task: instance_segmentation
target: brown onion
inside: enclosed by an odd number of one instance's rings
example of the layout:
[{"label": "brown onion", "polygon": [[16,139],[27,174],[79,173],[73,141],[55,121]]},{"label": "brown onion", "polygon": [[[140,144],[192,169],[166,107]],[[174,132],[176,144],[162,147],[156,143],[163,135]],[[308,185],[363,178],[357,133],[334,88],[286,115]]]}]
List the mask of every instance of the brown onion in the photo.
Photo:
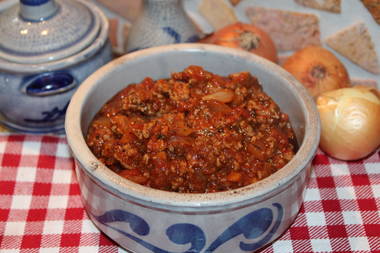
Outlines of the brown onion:
[{"label": "brown onion", "polygon": [[317,98],[317,105],[320,115],[322,128],[320,144],[320,148],[332,157],[343,160],[355,160],[363,158],[367,156],[380,146],[380,97],[379,93],[375,88],[367,87],[352,87],[339,89],[323,93]]},{"label": "brown onion", "polygon": [[273,62],[278,63],[277,49],[272,39],[268,33],[260,28],[252,24],[238,22],[226,26],[216,31],[211,35],[199,41],[199,42],[204,43],[214,44],[222,46],[241,49],[255,54],[265,58]]},{"label": "brown onion", "polygon": [[312,96],[315,98],[320,94],[328,91],[351,86],[348,72],[343,64],[335,55],[325,48],[317,46],[309,46],[297,51],[286,59],[282,65],[284,69],[290,73],[304,85]]}]

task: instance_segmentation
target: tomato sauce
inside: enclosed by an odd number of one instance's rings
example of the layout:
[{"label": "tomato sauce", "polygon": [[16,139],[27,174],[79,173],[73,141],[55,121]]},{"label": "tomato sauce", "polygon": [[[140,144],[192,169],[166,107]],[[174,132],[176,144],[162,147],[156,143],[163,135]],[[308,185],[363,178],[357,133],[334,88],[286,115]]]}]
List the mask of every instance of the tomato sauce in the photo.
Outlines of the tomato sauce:
[{"label": "tomato sauce", "polygon": [[170,78],[157,80],[147,77],[141,83],[128,85],[103,106],[92,121],[87,134],[87,144],[98,159],[119,175],[139,184],[162,190],[184,193],[202,193],[224,191],[249,185],[270,175],[280,169],[290,161],[297,150],[296,138],[287,116],[263,90],[256,77],[247,72],[234,73],[227,76],[216,75],[198,66],[192,65],[180,72],[172,73]]}]

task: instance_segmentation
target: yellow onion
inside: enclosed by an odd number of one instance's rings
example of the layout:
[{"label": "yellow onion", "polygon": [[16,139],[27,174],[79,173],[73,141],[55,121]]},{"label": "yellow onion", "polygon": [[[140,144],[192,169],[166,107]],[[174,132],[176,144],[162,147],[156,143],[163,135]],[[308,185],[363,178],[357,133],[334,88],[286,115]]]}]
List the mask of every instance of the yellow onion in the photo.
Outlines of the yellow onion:
[{"label": "yellow onion", "polygon": [[356,87],[339,89],[323,93],[318,97],[316,102],[320,115],[322,128],[320,144],[320,148],[329,155],[335,158],[343,160],[355,160],[363,158],[367,156],[380,146],[380,97],[379,93],[374,87]]},{"label": "yellow onion", "polygon": [[203,100],[216,100],[223,103],[228,103],[232,101],[235,95],[235,94],[232,90],[226,89],[222,89],[214,93],[207,95],[203,96],[202,99]]}]

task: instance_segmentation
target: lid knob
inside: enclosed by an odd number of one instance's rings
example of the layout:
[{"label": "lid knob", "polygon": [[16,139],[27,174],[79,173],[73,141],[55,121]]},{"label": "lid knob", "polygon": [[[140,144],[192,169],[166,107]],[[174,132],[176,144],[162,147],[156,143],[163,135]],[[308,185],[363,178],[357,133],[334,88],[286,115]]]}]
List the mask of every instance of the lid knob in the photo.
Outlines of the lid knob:
[{"label": "lid knob", "polygon": [[58,5],[56,4],[54,0],[20,0],[20,14],[23,19],[30,21],[40,21],[45,20],[51,17],[56,13],[58,9]]}]

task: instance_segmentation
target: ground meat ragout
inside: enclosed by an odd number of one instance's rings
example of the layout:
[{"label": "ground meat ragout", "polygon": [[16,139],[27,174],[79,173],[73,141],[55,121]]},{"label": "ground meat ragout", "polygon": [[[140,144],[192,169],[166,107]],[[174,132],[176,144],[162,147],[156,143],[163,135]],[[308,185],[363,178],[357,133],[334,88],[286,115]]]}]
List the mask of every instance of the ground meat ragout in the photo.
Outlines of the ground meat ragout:
[{"label": "ground meat ragout", "polygon": [[216,75],[198,66],[192,65],[180,72],[172,73],[170,78],[157,80],[147,77],[141,83],[129,85],[117,94],[100,109],[91,124],[87,136],[87,143],[97,158],[119,175],[139,184],[162,190],[184,193],[205,193],[229,190],[245,186],[267,177],[281,168],[291,160],[297,149],[297,142],[288,117],[263,90],[257,79],[248,72],[233,73],[227,76]]}]

